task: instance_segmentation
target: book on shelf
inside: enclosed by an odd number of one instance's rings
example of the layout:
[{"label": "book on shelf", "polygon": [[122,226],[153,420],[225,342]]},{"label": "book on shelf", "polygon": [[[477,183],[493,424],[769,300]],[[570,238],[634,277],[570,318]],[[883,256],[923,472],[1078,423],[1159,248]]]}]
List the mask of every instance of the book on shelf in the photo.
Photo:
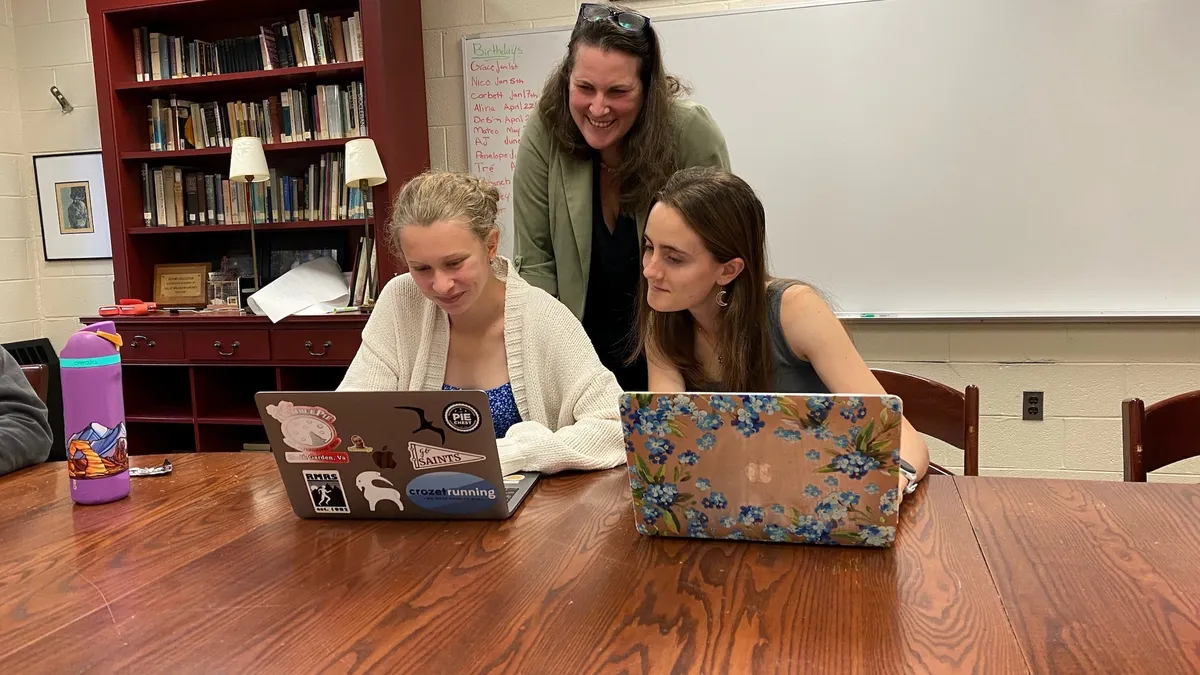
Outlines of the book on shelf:
[{"label": "book on shelf", "polygon": [[141,82],[232,73],[363,61],[361,21],[358,11],[346,17],[299,10],[295,20],[274,22],[268,26],[260,26],[257,35],[206,41],[151,31],[146,27],[134,28],[134,57],[136,80]]},{"label": "book on shelf", "polygon": [[378,265],[376,257],[376,243],[373,237],[363,236],[359,238],[359,244],[351,276],[350,287],[350,306],[363,306],[368,300],[372,302],[376,299],[378,286]]},{"label": "book on shelf", "polygon": [[171,151],[230,146],[233,137],[253,136],[268,144],[360,137],[368,134],[364,88],[362,82],[353,82],[346,85],[301,85],[267,97],[261,101],[195,102],[172,96],[168,98],[153,98],[147,106],[149,144],[152,151]]},{"label": "book on shelf", "polygon": [[230,180],[225,176],[182,166],[153,166],[143,162],[141,169],[144,225],[148,227],[176,227],[358,219],[364,219],[373,208],[371,191],[345,187],[345,162],[343,152],[322,153],[319,162],[311,164],[302,176],[281,176],[276,169],[270,169],[270,180],[262,183],[243,183]]}]

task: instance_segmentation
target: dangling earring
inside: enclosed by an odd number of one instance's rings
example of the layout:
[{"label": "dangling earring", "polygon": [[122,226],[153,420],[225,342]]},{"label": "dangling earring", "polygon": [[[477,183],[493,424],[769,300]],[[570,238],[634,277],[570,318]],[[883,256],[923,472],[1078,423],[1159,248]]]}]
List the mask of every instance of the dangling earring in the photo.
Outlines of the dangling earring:
[{"label": "dangling earring", "polygon": [[715,300],[718,305],[722,307],[727,307],[729,303],[724,300],[727,295],[727,291],[723,288],[716,296]]}]

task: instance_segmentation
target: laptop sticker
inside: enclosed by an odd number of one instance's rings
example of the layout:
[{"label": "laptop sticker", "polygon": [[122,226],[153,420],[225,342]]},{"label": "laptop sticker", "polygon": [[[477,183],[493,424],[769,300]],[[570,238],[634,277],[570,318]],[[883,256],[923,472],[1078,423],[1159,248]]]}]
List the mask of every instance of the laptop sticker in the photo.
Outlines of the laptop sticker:
[{"label": "laptop sticker", "polygon": [[280,422],[281,430],[286,445],[300,452],[322,452],[332,450],[341,444],[334,426],[336,417],[323,408],[315,406],[297,406],[288,401],[283,401],[276,405],[267,405],[266,410],[269,415]]},{"label": "laptop sticker", "polygon": [[412,465],[414,470],[422,470],[477,462],[485,460],[485,456],[466,452],[453,450],[414,442],[409,442],[408,449]]},{"label": "laptop sticker", "polygon": [[765,463],[757,464],[748,462],[744,469],[748,480],[752,483],[761,483],[765,484],[771,482],[770,465]]},{"label": "laptop sticker", "polygon": [[467,434],[473,432],[480,426],[481,416],[478,410],[473,406],[464,402],[455,402],[447,406],[443,412],[443,419],[447,426],[460,433]]},{"label": "laptop sticker", "polygon": [[349,514],[350,512],[340,478],[339,471],[329,471],[304,470],[303,474],[308,491],[316,513],[329,514]]},{"label": "laptop sticker", "polygon": [[388,446],[384,445],[381,450],[373,452],[371,456],[375,465],[381,469],[392,469],[396,468],[396,464],[393,452],[388,450]]},{"label": "laptop sticker", "polygon": [[392,483],[376,471],[367,471],[359,474],[355,481],[356,487],[362,492],[363,496],[368,502],[371,511],[375,513],[377,504],[382,501],[390,501],[398,507],[400,511],[404,510],[400,493],[392,487]]},{"label": "laptop sticker", "polygon": [[524,475],[520,474],[513,474],[504,476],[503,481],[507,484],[517,484],[524,480]]},{"label": "laptop sticker", "polygon": [[456,514],[464,514],[484,511],[494,506],[503,493],[497,490],[489,481],[473,475],[455,472],[435,472],[418,476],[408,483],[406,493],[410,501],[420,507],[437,513]]},{"label": "laptop sticker", "polygon": [[365,445],[365,442],[362,437],[356,434],[351,435],[350,443],[347,447],[346,450],[350,452],[372,452],[373,448]]},{"label": "laptop sticker", "polygon": [[345,452],[332,450],[330,451],[306,451],[302,452],[294,451],[289,451],[285,452],[285,460],[289,463],[309,463],[324,464],[349,463],[349,455]]},{"label": "laptop sticker", "polygon": [[419,422],[417,427],[410,432],[414,435],[422,431],[430,431],[437,434],[441,443],[445,444],[445,431],[435,425],[427,419],[424,409],[411,406],[395,406],[396,409],[414,412],[419,417]]}]

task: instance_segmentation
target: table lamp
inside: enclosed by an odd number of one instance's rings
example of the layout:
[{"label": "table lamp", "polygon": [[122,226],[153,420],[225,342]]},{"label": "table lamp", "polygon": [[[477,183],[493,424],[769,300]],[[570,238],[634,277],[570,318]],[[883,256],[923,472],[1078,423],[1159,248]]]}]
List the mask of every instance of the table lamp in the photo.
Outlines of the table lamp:
[{"label": "table lamp", "polygon": [[[233,139],[229,175],[231,181],[239,183],[258,183],[270,180],[270,174],[261,140],[256,137],[239,137]],[[252,266],[253,270],[255,291],[259,290],[260,282],[257,261],[257,253],[253,217],[250,212],[247,219],[250,225]]]},{"label": "table lamp", "polygon": [[[347,142],[345,149],[345,186],[359,188],[363,199],[366,218],[366,235],[372,243],[371,259],[374,260],[376,244],[371,225],[372,208],[368,206],[367,195],[368,189],[386,182],[387,178],[374,141],[369,138],[356,138]],[[368,295],[373,296],[373,289]],[[370,301],[364,304],[371,305]]]}]

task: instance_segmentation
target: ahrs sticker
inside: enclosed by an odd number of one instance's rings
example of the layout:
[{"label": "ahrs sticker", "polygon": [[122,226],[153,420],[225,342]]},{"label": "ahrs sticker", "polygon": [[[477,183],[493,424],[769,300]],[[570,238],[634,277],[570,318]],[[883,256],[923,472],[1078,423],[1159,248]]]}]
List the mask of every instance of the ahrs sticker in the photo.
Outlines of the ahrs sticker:
[{"label": "ahrs sticker", "polygon": [[350,513],[340,478],[340,474],[336,471],[303,470],[305,482],[316,513],[335,514],[346,514]]},{"label": "ahrs sticker", "polygon": [[455,431],[465,434],[473,432],[480,426],[481,416],[476,408],[465,402],[450,403],[444,410],[443,417],[445,424]]}]

